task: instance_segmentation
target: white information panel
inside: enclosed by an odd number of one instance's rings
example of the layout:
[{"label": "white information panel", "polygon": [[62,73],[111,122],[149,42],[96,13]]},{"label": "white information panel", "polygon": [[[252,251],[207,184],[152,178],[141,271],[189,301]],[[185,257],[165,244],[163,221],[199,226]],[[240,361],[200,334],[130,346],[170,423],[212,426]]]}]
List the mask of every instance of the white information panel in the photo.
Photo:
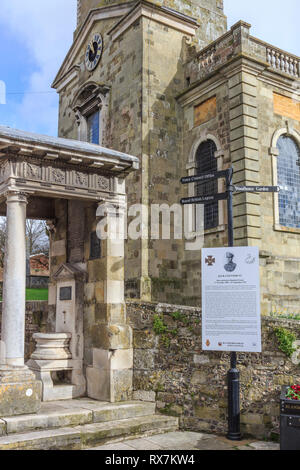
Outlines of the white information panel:
[{"label": "white information panel", "polygon": [[236,247],[234,248],[216,248],[202,249],[202,350],[215,351],[261,352],[261,331],[260,298],[259,251],[258,247]]}]

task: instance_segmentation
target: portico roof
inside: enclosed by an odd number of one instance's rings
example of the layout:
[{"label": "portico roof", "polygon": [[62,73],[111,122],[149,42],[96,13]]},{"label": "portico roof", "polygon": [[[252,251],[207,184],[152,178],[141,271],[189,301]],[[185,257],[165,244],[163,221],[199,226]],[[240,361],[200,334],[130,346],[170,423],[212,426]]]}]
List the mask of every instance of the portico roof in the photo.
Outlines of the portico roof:
[{"label": "portico roof", "polygon": [[139,158],[114,150],[102,147],[101,146],[85,142],[57,137],[53,137],[24,131],[0,125],[0,157],[6,155],[10,152],[28,156],[30,153],[48,160],[54,160],[59,159],[64,160],[69,163],[85,165],[97,168],[109,169],[110,171],[119,173],[125,171],[135,170],[139,168]]}]

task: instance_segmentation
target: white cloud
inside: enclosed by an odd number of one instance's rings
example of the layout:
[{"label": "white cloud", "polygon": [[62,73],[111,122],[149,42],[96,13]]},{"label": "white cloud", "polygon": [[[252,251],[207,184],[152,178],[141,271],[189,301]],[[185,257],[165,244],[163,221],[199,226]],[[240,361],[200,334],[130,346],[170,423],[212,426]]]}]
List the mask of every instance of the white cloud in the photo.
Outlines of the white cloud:
[{"label": "white cloud", "polygon": [[[20,38],[34,64],[33,71],[29,79],[29,87],[26,92],[36,92],[53,91],[50,86],[72,42],[72,34],[76,26],[76,0],[25,0],[1,0],[0,20],[4,24]],[[16,110],[18,114],[18,126],[28,130],[44,132],[50,134],[57,135],[57,105],[58,99],[56,94],[33,94],[25,94],[21,104]]]},{"label": "white cloud", "polygon": [[[29,59],[32,63],[32,71],[25,81],[20,68],[20,75],[23,83],[29,83],[26,92],[35,92],[52,91],[50,86],[72,42],[72,35],[76,25],[76,0],[0,0],[0,22],[15,34],[21,41],[28,54]],[[249,2],[238,0],[225,0],[225,11],[229,18],[229,25],[238,20],[243,19],[253,24],[251,33],[266,41],[278,46],[285,50],[299,54],[298,25],[299,0],[286,0],[283,8],[281,0],[253,0]],[[11,125],[33,131],[56,135],[57,131],[58,97],[54,94],[25,94],[20,106],[12,105],[8,112],[10,119]]]}]

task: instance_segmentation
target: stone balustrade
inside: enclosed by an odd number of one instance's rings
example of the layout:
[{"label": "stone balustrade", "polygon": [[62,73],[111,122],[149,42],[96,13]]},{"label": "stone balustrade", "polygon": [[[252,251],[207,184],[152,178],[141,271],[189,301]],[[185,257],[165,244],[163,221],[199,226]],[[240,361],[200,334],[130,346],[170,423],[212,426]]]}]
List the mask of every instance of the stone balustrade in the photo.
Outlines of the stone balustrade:
[{"label": "stone balustrade", "polygon": [[270,47],[266,48],[267,59],[267,63],[273,68],[281,72],[283,72],[293,76],[297,78],[299,77],[300,67],[300,60],[296,57],[278,49]]},{"label": "stone balustrade", "polygon": [[197,81],[205,78],[233,58],[243,54],[262,63],[268,64],[269,67],[281,73],[287,74],[297,79],[300,77],[300,58],[294,55],[279,49],[254,37],[250,36],[250,25],[244,22],[240,22],[235,25],[226,33],[199,52],[193,53],[186,65],[186,74],[187,82],[191,85]]},{"label": "stone balustrade", "polygon": [[217,50],[216,44],[213,44],[213,45],[205,49],[198,57],[198,59],[199,69],[203,69],[207,71],[209,71],[212,66],[214,65],[215,61],[216,50]]}]

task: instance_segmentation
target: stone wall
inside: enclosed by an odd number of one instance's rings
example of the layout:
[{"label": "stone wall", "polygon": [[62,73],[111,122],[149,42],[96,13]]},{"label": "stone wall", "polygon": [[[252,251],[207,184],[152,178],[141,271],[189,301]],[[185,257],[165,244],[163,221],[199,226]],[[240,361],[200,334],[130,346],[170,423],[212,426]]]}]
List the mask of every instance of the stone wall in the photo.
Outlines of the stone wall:
[{"label": "stone wall", "polygon": [[[195,174],[195,154],[200,143],[208,139],[215,141],[217,148],[216,156],[219,170],[232,167],[234,171],[233,184],[238,185],[277,185],[277,159],[278,153],[277,142],[280,135],[291,136],[299,146],[300,124],[298,113],[299,97],[296,92],[299,85],[298,75],[289,67],[278,71],[278,62],[269,60],[270,46],[250,36],[250,25],[240,21],[228,32],[204,50],[195,54],[193,59],[186,64],[185,71],[191,86],[178,98],[183,108],[184,121],[183,130],[183,153],[188,159],[184,176]],[[233,195],[234,236],[235,246],[258,246],[260,250],[261,296],[262,315],[270,315],[271,311],[299,314],[300,229],[280,226],[278,194],[266,193],[237,193]],[[183,279],[187,280],[183,288],[185,294],[184,305],[199,305],[201,295],[199,279],[201,275],[200,255],[199,251],[189,253],[185,251],[182,266]],[[219,226],[205,233],[205,247],[227,246],[227,211],[224,202],[219,201]],[[208,111],[198,123],[196,111],[201,106],[203,110],[216,97],[217,117]],[[285,64],[299,63],[299,59],[285,53]],[[186,185],[186,196],[193,196],[190,185]],[[219,192],[226,190],[219,181]]]},{"label": "stone wall", "polygon": [[[32,338],[32,335],[37,332],[44,332],[48,331],[48,301],[31,301],[26,303],[25,331],[25,362],[29,359],[35,348],[35,344]],[[2,307],[3,303],[0,301],[0,334],[1,332],[1,325]]]},{"label": "stone wall", "polygon": [[[201,310],[197,308],[127,300],[127,315],[129,324],[133,328],[134,362],[133,399],[157,402],[157,412],[179,416],[181,428],[188,430],[225,433],[227,424],[227,398],[226,375],[229,368],[229,353],[221,353],[203,352],[201,346]],[[263,354],[238,354],[239,369],[241,373],[241,420],[243,434],[258,437],[267,437],[278,434],[279,426],[279,396],[282,385],[300,383],[300,365],[294,365],[291,361],[280,349],[273,328],[281,327],[293,332],[300,340],[300,322],[276,318],[264,317],[262,321]],[[27,360],[34,349],[33,333],[49,331],[47,302],[26,302],[26,334],[25,347]],[[168,331],[155,334],[155,318],[161,318]],[[161,324],[156,322],[156,328]],[[0,302],[0,314],[2,309]]]},{"label": "stone wall", "polygon": [[[134,398],[145,400],[156,400],[158,410],[164,413],[179,416],[181,428],[190,430],[222,433],[226,433],[227,398],[226,375],[229,368],[229,353],[221,353],[203,352],[201,346],[201,310],[196,308],[162,304],[131,302],[127,303],[128,317],[134,332]],[[243,433],[259,437],[266,437],[278,433],[279,417],[279,396],[282,385],[300,382],[300,366],[294,365],[291,361],[280,349],[273,328],[281,327],[294,332],[297,338],[300,339],[300,322],[264,317],[262,322],[263,342],[263,354],[238,354],[238,367],[241,373],[241,420]],[[153,329],[156,317],[156,328],[161,328],[161,335],[156,335]],[[158,321],[159,316],[170,333],[162,332],[164,328]]]},{"label": "stone wall", "polygon": [[[79,26],[75,35],[74,56],[68,67],[77,67],[76,77],[60,89],[59,136],[76,139],[78,129],[74,101],[80,89],[89,82],[105,85],[109,90],[107,94],[107,114],[104,120],[102,145],[140,157],[140,170],[129,176],[127,182],[128,205],[143,204],[148,207],[152,204],[179,203],[182,189],[180,180],[185,170],[185,159],[178,158],[182,149],[181,126],[182,112],[175,98],[186,86],[184,67],[187,44],[191,42],[201,48],[216,39],[226,31],[226,21],[221,0],[198,0],[192,3],[186,0],[155,0],[143,3],[143,7],[150,9],[150,16],[141,16],[132,24],[125,27],[126,17],[122,19],[124,30],[112,29],[125,14],[125,10],[116,12],[113,3],[125,8],[127,3],[123,1],[86,0],[78,2],[79,24],[83,24],[90,8],[99,8],[99,13],[105,16],[90,25],[84,41],[80,42],[83,33]],[[181,261],[183,257],[183,245],[181,240],[138,240],[128,239],[126,245],[125,260],[126,294],[133,298],[190,304],[190,295],[183,296]],[[91,74],[84,66],[87,41],[94,33],[102,33],[104,48],[99,66]],[[196,31],[195,37],[190,31],[191,20],[159,8],[163,6],[194,18],[202,25]],[[148,220],[150,216],[145,209],[142,216]]]}]

